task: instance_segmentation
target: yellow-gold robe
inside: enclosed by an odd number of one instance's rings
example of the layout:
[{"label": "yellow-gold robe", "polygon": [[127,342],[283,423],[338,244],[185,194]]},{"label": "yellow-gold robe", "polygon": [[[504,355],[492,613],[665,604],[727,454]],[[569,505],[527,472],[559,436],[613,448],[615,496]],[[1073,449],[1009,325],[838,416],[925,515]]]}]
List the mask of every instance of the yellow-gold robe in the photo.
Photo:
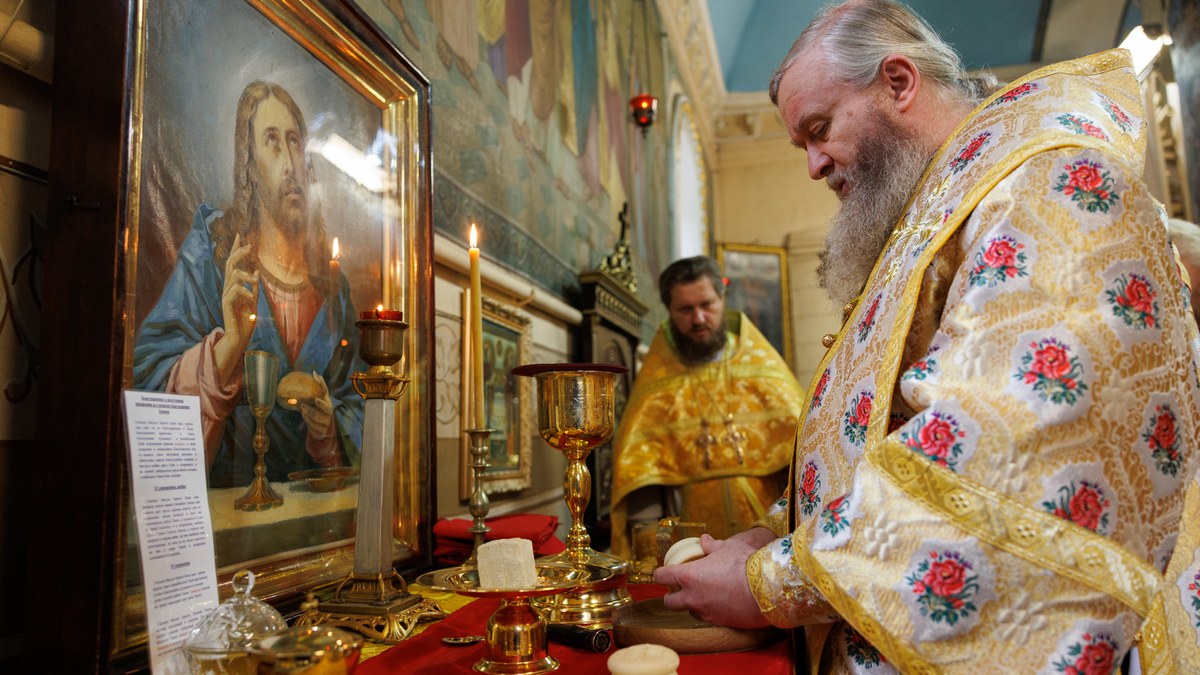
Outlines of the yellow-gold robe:
[{"label": "yellow-gold robe", "polygon": [[[670,342],[666,321],[656,334],[633,387],[614,442],[612,512],[612,552],[629,556],[626,497],[639,488],[650,486],[685,486],[680,520],[706,523],[709,533],[722,539],[753,524],[781,494],[786,480],[778,475],[789,463],[803,393],[789,367],[752,322],[741,313],[726,312],[726,327],[730,334],[723,356],[712,363],[689,365],[681,361]],[[729,415],[744,436],[742,462],[737,457],[734,444],[726,439],[725,418]],[[703,445],[698,443],[705,425],[716,441],[707,451],[707,467]]]},{"label": "yellow-gold robe", "polygon": [[761,609],[773,624],[806,627],[812,669],[822,672],[1111,672],[1137,635],[1147,672],[1200,672],[1198,641],[1200,489],[1195,479],[1200,438],[1200,341],[1165,228],[1165,214],[1142,182],[1147,124],[1127,52],[1115,50],[1037,70],[984,101],[949,137],[931,164],[808,392],[795,451],[789,493],[762,521],[782,537],[750,557],[746,573]]}]

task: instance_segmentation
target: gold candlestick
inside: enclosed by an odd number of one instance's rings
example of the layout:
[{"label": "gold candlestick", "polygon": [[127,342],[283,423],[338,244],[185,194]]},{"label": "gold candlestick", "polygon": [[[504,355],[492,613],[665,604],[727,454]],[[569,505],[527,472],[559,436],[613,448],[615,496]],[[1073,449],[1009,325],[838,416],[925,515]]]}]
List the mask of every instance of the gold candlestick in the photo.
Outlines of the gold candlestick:
[{"label": "gold candlestick", "polygon": [[628,370],[622,366],[606,364],[532,364],[513,369],[513,374],[536,377],[537,387],[539,433],[549,445],[563,452],[569,461],[564,476],[564,499],[573,518],[564,552],[539,559],[545,562],[562,562],[578,566],[602,568],[613,572],[607,580],[591,587],[535,599],[533,604],[544,612],[549,622],[611,628],[613,611],[632,601],[625,585],[632,566],[629,560],[598,552],[590,548],[590,536],[581,522],[591,494],[591,478],[585,460],[592,450],[611,438],[615,422],[615,377]]},{"label": "gold candlestick", "polygon": [[275,404],[278,381],[279,363],[278,357],[265,351],[251,350],[244,353],[245,383],[247,398],[256,421],[256,428],[253,438],[253,447],[257,457],[252,481],[243,495],[235,500],[234,507],[239,510],[250,511],[265,510],[283,505],[283,498],[275,493],[266,477],[265,454],[269,447],[269,439],[266,433],[265,424]]},{"label": "gold candlestick", "polygon": [[[409,381],[403,374],[403,337],[407,324],[398,318],[367,318],[369,312],[355,324],[360,328],[359,353],[369,365],[367,373],[354,373],[351,377],[356,390],[366,401],[353,572],[337,586],[332,601],[308,603],[295,624],[301,626],[325,623],[351,629],[373,640],[394,644],[410,637],[421,620],[444,618],[445,614],[435,602],[410,593],[404,580],[394,568],[392,562],[393,538],[395,401],[403,395]],[[377,310],[374,316],[391,315]]]},{"label": "gold candlestick", "polygon": [[470,453],[472,457],[473,491],[469,504],[469,511],[473,518],[473,525],[467,530],[475,537],[471,555],[463,565],[476,565],[478,550],[484,541],[486,533],[492,529],[484,522],[490,506],[489,498],[483,488],[482,477],[488,466],[487,457],[490,453],[489,439],[493,429],[469,429],[465,431],[470,437]]},{"label": "gold candlestick", "polygon": [[470,597],[500,598],[501,605],[488,620],[486,632],[486,646],[483,657],[473,665],[473,670],[494,675],[548,673],[558,669],[560,664],[549,652],[545,617],[533,609],[530,600],[564,591],[590,588],[598,582],[605,582],[612,575],[612,570],[539,561],[536,566],[537,584],[534,588],[518,589],[492,589],[479,587],[478,569],[470,566],[455,567],[427,573],[417,578],[417,582],[432,589],[450,591]]}]

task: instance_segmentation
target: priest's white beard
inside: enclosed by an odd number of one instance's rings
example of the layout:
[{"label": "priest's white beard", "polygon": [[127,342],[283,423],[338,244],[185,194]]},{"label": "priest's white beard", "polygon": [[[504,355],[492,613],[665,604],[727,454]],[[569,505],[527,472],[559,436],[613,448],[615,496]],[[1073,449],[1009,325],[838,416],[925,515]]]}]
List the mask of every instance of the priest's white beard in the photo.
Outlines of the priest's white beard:
[{"label": "priest's white beard", "polygon": [[850,192],[831,221],[817,271],[820,284],[838,310],[859,294],[903,211],[933,153],[926,149],[915,133],[908,132],[880,111],[874,109],[871,113],[874,124],[870,134],[859,137],[855,149],[856,163],[827,177],[827,185],[839,184],[841,178],[850,184]]}]

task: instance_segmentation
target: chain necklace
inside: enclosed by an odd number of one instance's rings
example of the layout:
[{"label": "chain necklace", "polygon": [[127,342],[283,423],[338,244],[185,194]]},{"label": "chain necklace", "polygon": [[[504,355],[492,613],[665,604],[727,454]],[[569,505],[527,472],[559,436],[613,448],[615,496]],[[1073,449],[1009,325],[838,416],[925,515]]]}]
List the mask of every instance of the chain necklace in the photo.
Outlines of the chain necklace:
[{"label": "chain necklace", "polygon": [[[716,368],[717,374],[711,388],[702,383],[696,388],[706,400],[707,405],[702,404],[702,412],[700,422],[700,433],[694,442],[702,452],[703,466],[706,470],[711,468],[711,449],[720,444],[732,448],[739,464],[744,466],[744,446],[747,436],[736,423],[733,413],[727,409],[732,402],[732,379],[729,373],[732,351],[728,342],[724,348],[729,352],[721,354],[720,363]],[[724,429],[719,439],[711,430],[707,412],[716,410],[716,417],[722,421]],[[722,380],[724,384],[726,410],[722,416],[721,409],[717,404],[712,392],[719,389]]]}]

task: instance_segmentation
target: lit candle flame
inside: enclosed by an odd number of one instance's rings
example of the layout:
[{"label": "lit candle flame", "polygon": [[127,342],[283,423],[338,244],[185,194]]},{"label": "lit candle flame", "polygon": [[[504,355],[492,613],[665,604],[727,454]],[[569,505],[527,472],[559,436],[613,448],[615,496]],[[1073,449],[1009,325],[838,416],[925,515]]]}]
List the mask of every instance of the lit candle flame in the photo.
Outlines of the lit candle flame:
[{"label": "lit candle flame", "polygon": [[471,248],[477,248],[477,240],[478,238],[476,226],[473,222],[470,231],[469,240],[469,244]]},{"label": "lit candle flame", "polygon": [[378,304],[376,308],[376,312],[382,312],[383,308],[384,308],[382,304]]},{"label": "lit candle flame", "polygon": [[332,259],[336,260],[340,257],[340,252],[339,241],[337,237],[334,237],[332,244]]}]

